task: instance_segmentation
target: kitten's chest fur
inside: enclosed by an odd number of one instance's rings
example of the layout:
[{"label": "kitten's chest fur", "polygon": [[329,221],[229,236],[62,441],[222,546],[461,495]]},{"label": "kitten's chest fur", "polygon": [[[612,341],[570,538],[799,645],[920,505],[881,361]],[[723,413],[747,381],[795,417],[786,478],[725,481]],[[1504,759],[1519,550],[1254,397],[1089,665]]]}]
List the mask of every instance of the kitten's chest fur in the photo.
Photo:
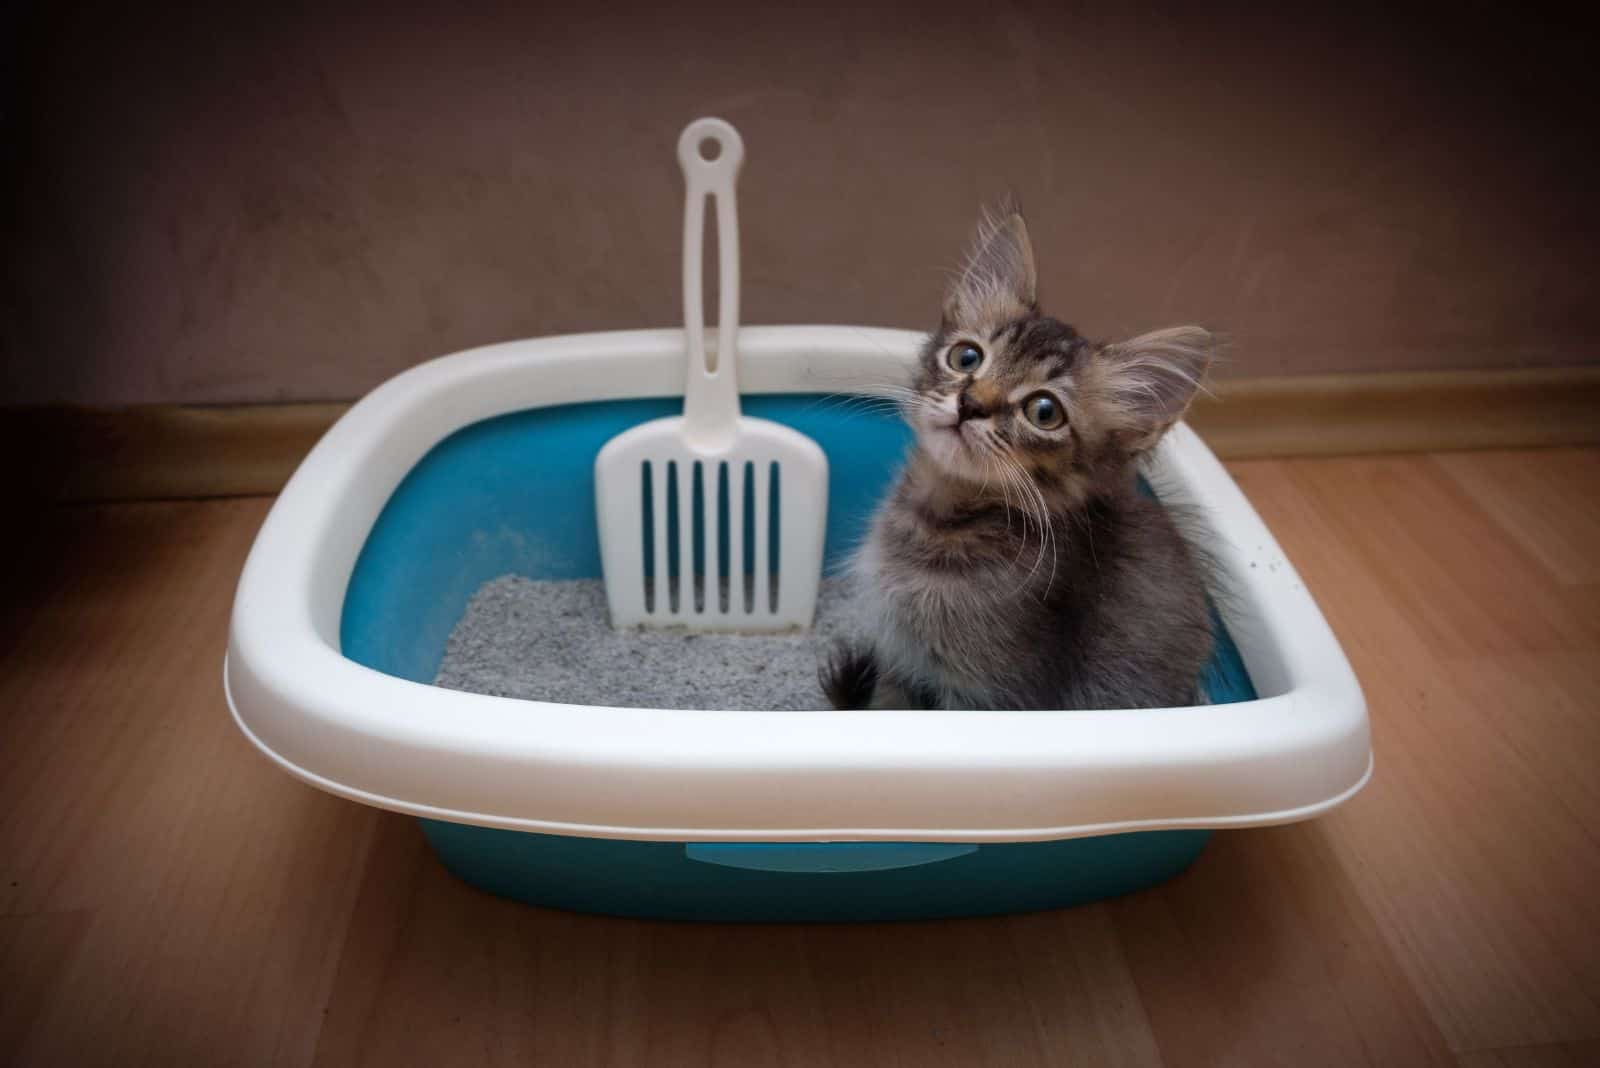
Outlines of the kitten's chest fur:
[{"label": "kitten's chest fur", "polygon": [[983,696],[997,691],[1000,676],[1015,676],[1028,651],[1015,640],[1024,629],[1016,614],[1037,615],[1040,598],[1054,595],[1052,571],[1059,569],[1054,546],[1037,521],[1003,503],[953,502],[922,496],[903,485],[878,513],[870,536],[855,564],[872,611],[873,637],[885,670],[901,689],[919,698],[912,703],[959,707],[987,703]]},{"label": "kitten's chest fur", "polygon": [[1013,502],[950,492],[909,471],[881,508],[856,563],[858,582],[869,609],[873,639],[886,679],[912,704],[948,707],[1031,708],[1128,707],[1190,703],[1211,643],[1201,570],[1163,509],[1134,491],[1130,474],[1127,488],[1040,515],[1023,513]]}]

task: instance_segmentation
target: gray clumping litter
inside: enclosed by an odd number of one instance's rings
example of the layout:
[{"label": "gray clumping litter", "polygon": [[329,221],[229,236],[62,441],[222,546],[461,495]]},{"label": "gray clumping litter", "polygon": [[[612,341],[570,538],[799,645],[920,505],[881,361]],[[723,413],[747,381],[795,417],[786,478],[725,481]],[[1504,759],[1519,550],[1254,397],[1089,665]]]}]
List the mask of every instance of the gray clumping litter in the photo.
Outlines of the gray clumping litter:
[{"label": "gray clumping litter", "polygon": [[656,708],[809,710],[829,707],[818,682],[818,663],[837,639],[855,632],[845,579],[823,579],[813,628],[805,633],[761,634],[692,633],[681,629],[641,628],[619,631],[610,626],[603,584],[600,580],[539,581],[508,575],[487,582],[475,593],[450,636],[435,685],[456,690],[561,703]]}]

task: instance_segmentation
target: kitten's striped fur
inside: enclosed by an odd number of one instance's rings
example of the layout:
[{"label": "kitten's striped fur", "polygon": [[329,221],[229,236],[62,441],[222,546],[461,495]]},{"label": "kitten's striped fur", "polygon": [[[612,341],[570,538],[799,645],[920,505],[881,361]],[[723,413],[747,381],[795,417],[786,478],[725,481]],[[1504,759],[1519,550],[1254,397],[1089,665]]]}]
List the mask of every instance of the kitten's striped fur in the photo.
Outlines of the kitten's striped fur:
[{"label": "kitten's striped fur", "polygon": [[[984,220],[968,260],[947,294],[941,327],[929,338],[901,406],[917,437],[902,474],[878,513],[853,567],[870,620],[871,645],[842,650],[822,671],[824,687],[838,707],[1102,708],[1192,704],[1211,642],[1202,568],[1164,510],[1136,490],[1136,462],[1183,413],[1211,362],[1212,338],[1198,326],[1163,330],[1117,344],[1094,344],[1038,310],[1033,253],[1022,216],[1009,210]],[[1067,416],[1061,426],[1045,428],[1028,418],[1023,405],[1044,391]],[[953,349],[962,344],[980,348],[983,362],[968,373],[952,367]]]}]

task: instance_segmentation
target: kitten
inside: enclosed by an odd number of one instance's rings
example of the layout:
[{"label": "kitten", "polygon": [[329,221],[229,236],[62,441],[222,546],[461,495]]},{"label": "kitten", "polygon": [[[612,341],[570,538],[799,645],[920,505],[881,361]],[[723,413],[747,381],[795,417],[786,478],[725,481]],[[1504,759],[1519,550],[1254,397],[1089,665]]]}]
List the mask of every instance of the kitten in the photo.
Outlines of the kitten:
[{"label": "kitten", "polygon": [[1211,361],[1212,337],[1194,325],[1162,330],[1116,344],[1092,343],[1038,309],[1034,259],[1024,220],[1013,210],[984,221],[965,267],[946,295],[941,324],[925,345],[902,407],[916,437],[900,479],[881,506],[852,568],[872,637],[870,647],[842,648],[821,670],[824,689],[836,707],[1071,709],[1177,706],[1197,703],[1199,676],[1212,650],[1205,580],[1200,562],[1164,509],[1137,489],[1137,463],[1185,411]]}]

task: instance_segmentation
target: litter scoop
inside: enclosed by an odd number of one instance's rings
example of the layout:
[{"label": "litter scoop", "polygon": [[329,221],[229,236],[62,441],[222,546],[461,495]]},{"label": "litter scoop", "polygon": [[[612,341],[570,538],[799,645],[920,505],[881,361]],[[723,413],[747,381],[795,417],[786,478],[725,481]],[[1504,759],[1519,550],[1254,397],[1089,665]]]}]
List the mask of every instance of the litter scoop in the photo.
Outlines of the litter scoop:
[{"label": "litter scoop", "polygon": [[[735,182],[745,154],[739,133],[723,119],[703,118],[692,122],[679,137],[678,156],[686,181],[683,280],[687,369],[683,414],[643,423],[611,439],[598,454],[595,467],[597,514],[605,585],[612,626],[677,626],[710,631],[773,631],[810,626],[818,590],[826,515],[828,470],[826,455],[810,437],[770,420],[741,416],[738,383],[739,260]],[[708,346],[702,287],[706,199],[715,200],[718,244],[720,328]]]}]

